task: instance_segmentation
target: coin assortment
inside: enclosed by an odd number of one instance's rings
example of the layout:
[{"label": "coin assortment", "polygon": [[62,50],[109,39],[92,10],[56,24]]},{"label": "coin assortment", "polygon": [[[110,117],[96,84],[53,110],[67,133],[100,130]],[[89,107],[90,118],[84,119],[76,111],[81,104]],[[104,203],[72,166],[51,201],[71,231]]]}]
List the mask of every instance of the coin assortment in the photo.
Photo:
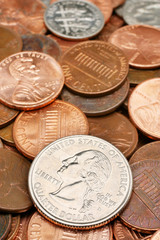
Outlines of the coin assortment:
[{"label": "coin assortment", "polygon": [[1,15],[0,37],[0,240],[142,240],[160,240],[160,61],[160,0],[106,0],[57,0],[18,0],[6,1],[0,0]]}]

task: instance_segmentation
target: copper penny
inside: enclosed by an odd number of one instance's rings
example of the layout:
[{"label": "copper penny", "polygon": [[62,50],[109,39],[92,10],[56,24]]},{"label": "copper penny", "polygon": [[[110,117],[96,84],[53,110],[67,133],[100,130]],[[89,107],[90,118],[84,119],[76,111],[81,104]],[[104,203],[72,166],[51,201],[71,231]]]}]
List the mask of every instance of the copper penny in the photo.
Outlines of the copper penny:
[{"label": "copper penny", "polygon": [[127,98],[125,100],[123,103],[124,108],[128,110],[128,104],[129,98],[134,89],[133,87],[130,87]]},{"label": "copper penny", "polygon": [[0,23],[4,25],[4,26],[8,26],[20,34],[37,33],[43,33],[43,35],[46,31],[46,28],[44,24],[43,17],[45,9],[44,5],[37,0],[31,1],[33,0],[26,0],[25,2],[22,0],[16,0],[8,1],[0,0],[0,6],[1,12],[0,19]]},{"label": "copper penny", "polygon": [[64,88],[60,96],[62,100],[69,102],[75,105],[81,109],[87,116],[95,116],[104,115],[114,111],[116,109],[122,104],[127,96],[129,89],[129,84],[128,80],[124,82],[124,83],[119,89],[112,93],[101,97],[91,98],[84,97],[79,95],[77,95]]},{"label": "copper penny", "polygon": [[153,142],[146,144],[137,150],[132,156],[129,161],[130,165],[131,164],[135,162],[147,160],[153,159],[151,160],[160,160],[160,141],[156,141],[154,142]]},{"label": "copper penny", "polygon": [[19,227],[20,223],[20,215],[16,215],[14,216],[13,214],[11,224],[11,228],[9,234],[7,236],[6,240],[11,240],[15,238],[13,237],[15,237]]},{"label": "copper penny", "polygon": [[16,146],[15,145],[13,137],[13,124],[15,123],[12,123],[7,126],[1,129],[0,130],[0,137],[3,141],[12,146]]},{"label": "copper penny", "polygon": [[59,44],[57,44],[57,42],[50,38],[44,35],[40,34],[34,34],[30,35],[24,35],[22,36],[23,44],[23,51],[33,51],[42,52],[48,54],[54,58],[58,61],[60,58],[61,54],[61,50],[59,46]]},{"label": "copper penny", "polygon": [[94,118],[88,117],[89,125],[89,134],[93,136],[99,137],[109,142],[115,146],[127,157],[129,157],[134,151],[137,145],[138,139],[138,134],[136,129],[127,118],[123,115],[119,113],[115,112],[106,116],[100,117],[96,117]]},{"label": "copper penny", "polygon": [[142,68],[146,69],[155,68],[160,66],[160,29],[149,26],[141,25],[133,25],[129,26],[124,26],[124,27],[117,30],[110,36],[109,41],[110,42],[118,47],[122,50],[123,50],[127,57],[131,66],[138,68]]},{"label": "copper penny", "polygon": [[65,83],[67,87],[78,94],[89,96],[99,96],[108,93],[112,92],[118,88],[125,81],[128,71],[128,64],[127,60],[125,56],[121,50],[115,46],[109,43],[101,41],[85,41],[74,46],[67,51],[62,57],[62,66],[64,73],[65,79]]},{"label": "copper penny", "polygon": [[64,82],[64,78],[63,73],[61,67],[55,59],[50,56],[46,54],[32,51],[22,52],[13,55],[3,60],[0,64],[0,101],[6,105],[12,108],[27,110],[36,109],[44,106],[54,101],[59,94],[63,86]]},{"label": "copper penny", "polygon": [[6,237],[8,234],[10,230],[11,226],[11,215],[9,214],[2,214],[1,212],[0,217],[0,238],[1,240],[6,239]]},{"label": "copper penny", "polygon": [[0,138],[0,148],[3,148],[3,144]]},{"label": "copper penny", "polygon": [[28,191],[28,183],[27,185],[29,166],[30,168],[30,163],[25,158],[18,154],[13,152],[6,149],[1,149],[0,154],[0,178],[1,182],[0,189],[0,211],[4,211],[12,213],[23,212],[28,210],[32,205]]},{"label": "copper penny", "polygon": [[157,230],[160,226],[160,183],[159,185],[160,179],[160,160],[146,160],[131,164],[131,166],[133,177],[133,192],[130,200],[128,204],[124,210],[120,215],[121,219],[125,222],[125,224],[137,230],[146,232],[153,231]]},{"label": "copper penny", "polygon": [[1,128],[7,125],[18,115],[19,111],[9,108],[6,106],[0,103],[0,128]]},{"label": "copper penny", "polygon": [[160,120],[159,122],[160,114],[160,78],[153,78],[155,79],[151,79],[144,81],[135,88],[131,95],[129,99],[128,106],[129,114],[133,122],[137,127],[142,132],[149,137],[155,139],[160,139]]},{"label": "copper penny", "polygon": [[155,232],[151,238],[151,240],[160,240],[160,228],[159,230]]},{"label": "copper penny", "polygon": [[75,106],[69,103],[60,100],[56,100],[55,102],[41,109],[35,111],[23,112],[18,116],[15,122],[13,131],[13,135],[16,146],[19,151],[29,158],[33,159],[45,146],[59,138],[72,135],[81,134],[88,134],[89,128],[87,119],[83,112]]},{"label": "copper penny", "polygon": [[6,27],[2,25],[0,25],[0,37],[1,35],[0,42],[0,61],[12,54],[16,53],[20,51],[21,51],[22,47],[22,41],[20,36],[15,32],[9,28]]},{"label": "copper penny", "polygon": [[120,5],[124,4],[125,0],[112,0],[112,4],[113,8],[119,7]]},{"label": "copper penny", "polygon": [[68,240],[85,240],[89,239],[100,240],[112,240],[112,229],[110,225],[106,225],[106,226],[95,230],[85,231],[73,230],[65,228],[62,228],[49,222],[44,218],[37,212],[36,211],[30,220],[28,228],[28,240],[38,239],[45,240],[63,240],[61,239]]}]

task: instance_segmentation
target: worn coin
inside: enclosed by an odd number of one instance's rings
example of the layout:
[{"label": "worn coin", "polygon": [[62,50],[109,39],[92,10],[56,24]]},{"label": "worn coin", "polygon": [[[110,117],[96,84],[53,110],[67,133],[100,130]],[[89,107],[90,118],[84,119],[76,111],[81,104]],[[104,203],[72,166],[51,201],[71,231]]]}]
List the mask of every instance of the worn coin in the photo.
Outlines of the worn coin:
[{"label": "worn coin", "polygon": [[65,79],[65,85],[70,89],[78,94],[88,96],[98,96],[106,94],[114,91],[122,85],[125,80],[127,76],[128,70],[128,62],[124,54],[120,49],[113,45],[109,43],[102,41],[85,41],[74,46],[67,51],[62,57],[61,62],[64,73]]},{"label": "worn coin", "polygon": [[115,31],[110,37],[108,41],[120,48],[122,50],[123,50],[127,57],[131,66],[138,68],[150,69],[155,68],[160,66],[160,29],[155,28],[150,26],[140,25],[134,25],[130,26],[125,26]]},{"label": "worn coin", "polygon": [[160,240],[160,228],[159,230],[155,232],[151,238],[151,240]]},{"label": "worn coin", "polygon": [[15,237],[19,227],[20,223],[20,215],[13,215],[12,218],[11,224],[11,228],[8,235],[7,236],[6,240],[13,240]]},{"label": "worn coin", "polygon": [[1,212],[0,217],[0,238],[1,240],[6,239],[6,237],[8,234],[10,230],[11,226],[11,214],[2,214]]},{"label": "worn coin", "polygon": [[25,110],[36,109],[47,105],[53,101],[59,94],[63,86],[64,82],[64,78],[63,73],[61,67],[55,59],[48,55],[43,53],[31,51],[25,51],[27,52],[22,52],[12,55],[5,59],[0,63],[0,101],[6,105],[12,108],[20,109]]},{"label": "worn coin", "polygon": [[31,166],[29,174],[29,188],[31,196],[35,205],[42,214],[49,220],[57,224],[72,228],[85,229],[95,228],[103,225],[118,215],[120,211],[124,208],[130,197],[132,189],[132,177],[130,168],[127,160],[119,150],[111,144],[102,139],[96,137],[85,135],[76,135],[74,136],[64,137],[46,146],[36,157]]},{"label": "worn coin", "polygon": [[14,118],[18,115],[19,111],[9,108],[6,106],[0,103],[0,114],[1,112],[0,117],[0,128],[1,128],[7,125],[12,121],[13,121]]},{"label": "worn coin", "polygon": [[15,146],[14,140],[13,137],[13,124],[15,123],[11,123],[5,127],[0,129],[0,137],[3,141],[9,145],[14,146]]},{"label": "worn coin", "polygon": [[27,211],[32,205],[28,191],[28,187],[27,183],[29,167],[30,167],[30,163],[25,158],[18,154],[12,151],[10,151],[6,149],[1,149],[0,154],[0,177],[1,181],[0,190],[0,211],[10,212],[11,213],[15,213]]}]

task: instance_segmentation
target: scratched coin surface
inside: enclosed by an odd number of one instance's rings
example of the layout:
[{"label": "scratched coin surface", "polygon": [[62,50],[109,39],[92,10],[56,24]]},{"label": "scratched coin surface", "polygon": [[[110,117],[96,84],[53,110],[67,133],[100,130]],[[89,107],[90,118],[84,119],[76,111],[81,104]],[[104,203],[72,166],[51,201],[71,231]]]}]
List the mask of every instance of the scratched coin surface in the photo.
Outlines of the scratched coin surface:
[{"label": "scratched coin surface", "polygon": [[19,227],[20,223],[20,215],[12,215],[11,228],[8,235],[7,236],[6,240],[13,240],[15,237]]},{"label": "scratched coin surface", "polygon": [[84,113],[79,109],[75,106],[69,103],[63,101],[57,100],[55,102],[41,109],[33,111],[23,112],[19,115],[15,122],[13,132],[13,136],[17,149],[21,152],[26,156],[32,159],[47,145],[52,142],[59,138],[71,135],[82,134],[88,134],[89,128],[87,119]]},{"label": "scratched coin surface", "polygon": [[68,39],[86,39],[90,37],[92,37],[99,33],[102,29],[104,25],[104,19],[103,15],[98,7],[92,3],[89,2],[84,0],[76,0],[78,1],[72,0],[59,0],[50,5],[45,11],[44,20],[47,27],[51,32],[60,37]]},{"label": "scratched coin surface", "polygon": [[61,62],[64,73],[65,79],[65,85],[73,91],[82,95],[89,96],[95,96],[104,95],[107,93],[112,92],[118,88],[125,80],[127,76],[128,70],[128,62],[124,54],[120,49],[113,45],[109,43],[102,41],[85,41],[74,46],[67,51],[62,57]]},{"label": "scratched coin surface", "polygon": [[13,137],[13,124],[15,123],[11,123],[5,127],[0,129],[0,138],[6,143],[11,146],[15,146],[15,145]]},{"label": "scratched coin surface", "polygon": [[130,96],[128,104],[128,109],[130,117],[139,130],[149,137],[155,139],[160,139],[160,124],[159,120],[160,110],[160,78],[153,78],[155,79],[151,79],[144,81],[135,88]]},{"label": "scratched coin surface", "polygon": [[115,31],[110,37],[108,41],[120,48],[122,50],[123,50],[127,57],[131,66],[138,68],[142,68],[146,69],[155,68],[160,66],[160,29],[149,26],[141,25],[134,25],[130,26],[125,26]]},{"label": "scratched coin surface", "polygon": [[0,239],[6,239],[6,237],[8,234],[10,230],[11,226],[11,214],[2,214],[1,212],[0,217]]},{"label": "scratched coin surface", "polygon": [[13,121],[13,120],[18,114],[20,112],[14,109],[9,108],[6,106],[0,103],[0,128],[1,128],[7,125],[12,121]]},{"label": "scratched coin surface", "polygon": [[37,212],[35,212],[30,220],[28,228],[28,240],[38,239],[38,238],[42,240],[60,240],[64,239],[69,240],[85,240],[89,239],[100,240],[112,240],[112,229],[110,225],[107,225],[98,229],[87,231],[77,230],[73,230],[65,228],[60,227],[52,223],[51,223],[43,217]]},{"label": "scratched coin surface", "polygon": [[3,211],[13,213],[24,212],[31,208],[32,204],[28,191],[27,178],[28,180],[28,173],[30,165],[29,161],[28,161],[22,156],[21,155],[9,150],[5,149],[1,149],[0,154],[0,177],[1,181],[0,190],[0,209],[1,213]]},{"label": "scratched coin surface", "polygon": [[63,73],[61,67],[55,59],[46,54],[38,52],[30,51],[25,51],[27,52],[22,52],[12,55],[5,59],[0,63],[0,101],[9,107],[24,110],[36,109],[44,106],[54,101],[59,94],[63,86],[64,82],[64,78]]},{"label": "scratched coin surface", "polygon": [[73,228],[81,229],[82,228],[89,229],[98,227],[103,225],[118,215],[120,211],[124,208],[130,197],[132,190],[132,174],[127,160],[119,150],[111,144],[102,139],[87,135],[75,135],[61,138],[45,147],[36,157],[31,166],[29,174],[29,189],[33,202],[40,212],[49,220],[57,224]]},{"label": "scratched coin surface", "polygon": [[125,222],[125,224],[131,227],[140,231],[148,232],[150,231],[154,231],[160,228],[160,183],[159,185],[160,179],[160,160],[146,160],[131,164],[131,168],[133,176],[133,192],[130,200],[123,212],[120,215],[121,219]]}]

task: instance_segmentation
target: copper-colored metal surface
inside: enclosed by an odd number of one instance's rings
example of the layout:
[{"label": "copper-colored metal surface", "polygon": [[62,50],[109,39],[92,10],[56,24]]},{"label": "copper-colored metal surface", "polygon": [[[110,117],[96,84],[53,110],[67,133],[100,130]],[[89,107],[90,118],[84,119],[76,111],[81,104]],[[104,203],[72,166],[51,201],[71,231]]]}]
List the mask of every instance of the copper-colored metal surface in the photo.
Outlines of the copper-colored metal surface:
[{"label": "copper-colored metal surface", "polygon": [[134,89],[133,87],[130,87],[129,92],[127,97],[123,103],[124,108],[128,110],[128,104],[129,98]]},{"label": "copper-colored metal surface", "polygon": [[29,160],[28,162],[25,158],[18,154],[13,152],[6,149],[1,149],[0,154],[0,178],[1,182],[0,187],[0,191],[1,195],[0,200],[0,211],[10,212],[14,213],[27,211],[32,205],[32,204],[28,191],[28,173],[30,165]]},{"label": "copper-colored metal surface", "polygon": [[15,237],[19,227],[20,223],[20,215],[16,215],[14,216],[13,214],[11,224],[11,228],[9,234],[7,236],[6,240],[13,240]]},{"label": "copper-colored metal surface", "polygon": [[120,5],[124,4],[125,0],[112,0],[112,4],[113,8],[119,7]]},{"label": "copper-colored metal surface", "polygon": [[0,138],[0,148],[3,148],[3,144]]},{"label": "copper-colored metal surface", "polygon": [[46,54],[32,51],[22,52],[12,55],[4,60],[0,64],[0,101],[12,108],[27,110],[36,109],[45,106],[54,101],[61,91],[64,83],[64,78],[63,73],[61,67],[55,59],[50,56]]},{"label": "copper-colored metal surface", "polygon": [[22,47],[22,41],[20,36],[15,32],[9,28],[6,27],[2,25],[0,25],[0,57],[0,61],[12,54],[16,53],[20,51],[21,51]]},{"label": "copper-colored metal surface", "polygon": [[41,34],[34,34],[30,35],[24,35],[22,36],[23,44],[23,51],[33,51],[42,52],[48,54],[52,57],[56,59],[58,61],[60,58],[61,54],[61,50],[58,43],[54,40],[53,39]]},{"label": "copper-colored metal surface", "polygon": [[6,237],[8,234],[10,230],[11,226],[11,214],[2,214],[1,212],[0,217],[0,238],[1,240],[6,239]]},{"label": "copper-colored metal surface", "polygon": [[110,42],[123,50],[127,57],[131,66],[138,68],[142,68],[146,69],[155,68],[160,66],[160,29],[145,25],[133,25],[129,26],[125,26],[117,30],[110,36],[109,41]]},{"label": "copper-colored metal surface", "polygon": [[3,148],[6,149],[10,150],[11,151],[15,152],[19,154],[19,152],[16,148],[16,147],[8,145],[5,143],[3,143]]},{"label": "copper-colored metal surface", "polygon": [[15,145],[13,137],[13,124],[15,123],[12,123],[7,126],[1,129],[0,130],[0,137],[3,141],[12,146],[16,146]]},{"label": "copper-colored metal surface", "polygon": [[154,231],[160,228],[160,184],[159,186],[160,178],[160,160],[146,160],[131,164],[131,166],[133,177],[133,192],[130,200],[128,204],[124,210],[120,215],[121,219],[123,220],[125,224],[130,226],[135,229],[146,232]]},{"label": "copper-colored metal surface", "polygon": [[130,165],[131,164],[135,162],[147,160],[153,159],[151,160],[160,160],[160,141],[156,141],[154,142],[153,142],[146,144],[137,150],[132,156],[129,161]]},{"label": "copper-colored metal surface", "polygon": [[6,106],[0,103],[0,128],[1,128],[7,125],[18,115],[19,111],[9,108]]},{"label": "copper-colored metal surface", "polygon": [[22,112],[17,118],[14,125],[13,134],[14,139],[16,146],[22,154],[32,159],[47,145],[52,142],[59,138],[72,135],[83,134],[88,134],[89,128],[87,119],[83,112],[75,106],[69,103],[63,101],[57,100],[55,102],[43,108],[36,111]]},{"label": "copper-colored metal surface", "polygon": [[137,127],[140,130],[146,135],[151,138],[156,139],[160,139],[160,124],[159,120],[160,110],[160,78],[153,78],[155,79],[151,79],[144,81],[135,88],[132,93],[129,99],[128,106],[128,108],[129,114],[133,122]]},{"label": "copper-colored metal surface", "polygon": [[89,134],[93,136],[99,137],[111,143],[115,146],[127,157],[128,157],[132,154],[135,149],[137,145],[138,139],[138,134],[136,129],[127,118],[123,115],[119,113],[115,112],[106,116],[100,117],[96,117],[94,118],[88,117],[89,125]]},{"label": "copper-colored metal surface", "polygon": [[88,96],[98,96],[103,95],[107,93],[112,92],[118,88],[125,81],[128,71],[128,64],[127,60],[125,56],[121,50],[115,46],[109,43],[96,40],[98,41],[86,41],[78,44],[69,49],[62,57],[61,62],[64,73],[66,86],[78,94]]},{"label": "copper-colored metal surface", "polygon": [[37,33],[43,33],[43,35],[46,31],[46,28],[44,24],[43,17],[45,9],[45,7],[37,0],[31,1],[33,0],[24,0],[26,1],[20,0],[16,0],[8,1],[0,0],[0,7],[1,11],[0,18],[0,23],[5,26],[8,26],[20,34]]},{"label": "copper-colored metal surface", "polygon": [[159,230],[155,232],[151,238],[151,240],[160,240],[160,228]]}]

